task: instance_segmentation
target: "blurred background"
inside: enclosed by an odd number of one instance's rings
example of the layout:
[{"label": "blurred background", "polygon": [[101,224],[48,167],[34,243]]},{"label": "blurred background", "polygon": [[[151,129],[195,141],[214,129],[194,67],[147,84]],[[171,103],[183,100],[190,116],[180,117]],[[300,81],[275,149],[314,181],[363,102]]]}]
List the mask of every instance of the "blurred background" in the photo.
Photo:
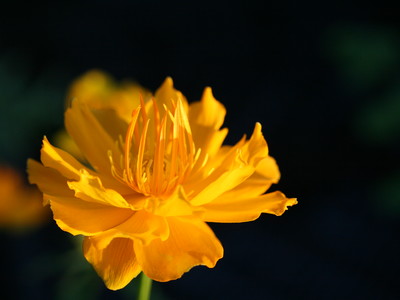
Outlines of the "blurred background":
[{"label": "blurred background", "polygon": [[[245,133],[250,134],[256,121],[261,122],[272,156],[277,158],[283,178],[272,190],[282,190],[288,197],[298,197],[299,203],[280,217],[265,215],[253,222],[240,224],[210,224],[225,247],[225,256],[212,270],[198,266],[178,280],[166,283],[154,283],[152,299],[399,299],[400,148],[400,16],[396,8],[382,2],[340,5],[338,1],[280,1],[124,1],[120,0],[40,1],[11,1],[0,9],[0,165],[14,174],[1,177],[4,183],[19,171],[21,177],[14,190],[27,190],[25,171],[27,157],[38,158],[43,134],[52,137],[63,125],[63,110],[68,87],[75,78],[94,68],[106,71],[117,80],[131,79],[154,91],[167,76],[172,76],[176,87],[191,101],[199,100],[204,86],[211,86],[215,96],[228,108],[225,126],[231,129],[226,143],[233,144]],[[120,292],[108,291],[79,251],[79,239],[61,231],[47,214],[33,224],[1,221],[0,299],[135,299],[136,280]],[[3,196],[9,191],[9,183],[0,185]]]}]

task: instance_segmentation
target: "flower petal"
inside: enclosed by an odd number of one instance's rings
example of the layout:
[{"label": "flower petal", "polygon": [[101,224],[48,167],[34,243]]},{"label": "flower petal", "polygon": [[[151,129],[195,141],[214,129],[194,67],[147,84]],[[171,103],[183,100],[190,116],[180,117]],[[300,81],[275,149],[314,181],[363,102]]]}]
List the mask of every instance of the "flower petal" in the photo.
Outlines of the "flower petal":
[{"label": "flower petal", "polygon": [[268,156],[261,160],[258,164],[254,173],[242,183],[233,189],[231,191],[233,195],[242,195],[244,194],[251,197],[256,197],[265,193],[269,189],[271,185],[278,182],[280,177],[280,173],[276,161],[272,157]]},{"label": "flower petal", "polygon": [[204,152],[213,157],[217,153],[223,142],[228,132],[226,128],[219,130],[223,123],[226,113],[225,107],[213,97],[211,88],[207,87],[204,91],[201,101],[192,103],[189,108],[189,119],[193,136],[193,139],[197,148],[201,148]]},{"label": "flower petal", "polygon": [[109,243],[113,239],[117,237],[128,238],[134,240],[143,244],[148,245],[152,240],[157,239],[166,240],[169,235],[169,228],[166,219],[152,214],[142,210],[142,211],[135,212],[132,216],[122,223],[115,227],[102,233],[102,241],[105,243]]},{"label": "flower petal", "polygon": [[257,122],[255,125],[252,135],[247,143],[242,147],[243,158],[248,163],[253,165],[257,165],[259,161],[263,159],[268,156],[269,151],[268,146],[262,133],[262,128],[261,124]]},{"label": "flower petal", "polygon": [[208,178],[202,182],[200,182],[196,188],[199,192],[191,199],[190,203],[195,206],[199,206],[212,201],[220,195],[227,191],[229,191],[243,182],[253,174],[255,170],[252,166],[242,166],[242,167],[220,173],[221,172],[215,172]]},{"label": "flower petal", "polygon": [[96,203],[83,201],[74,197],[65,197],[48,195],[44,195],[44,199],[49,199],[54,218],[61,229],[75,235],[81,234],[84,235],[92,235],[100,233],[115,227],[124,222],[134,214],[133,210],[103,205]]},{"label": "flower petal", "polygon": [[[259,176],[273,176],[272,181],[276,179],[277,174],[271,174],[261,168],[265,166],[273,168],[273,163],[269,161],[265,161],[268,157],[268,148],[261,131],[261,125],[256,123],[252,136],[247,142],[244,138],[232,147],[222,147],[219,152],[203,169],[207,171],[202,173],[202,178],[190,178],[186,184],[185,189],[188,193],[193,192],[193,197],[190,201],[192,205],[198,206],[211,202],[216,198],[226,192],[242,184],[250,179],[250,183]],[[269,186],[271,182],[265,182],[265,189],[257,194],[263,193]],[[254,176],[251,180],[251,176]]]},{"label": "flower petal", "polygon": [[[186,99],[184,95],[179,91],[175,89],[173,85],[173,81],[171,77],[167,77],[165,80],[155,93],[155,100],[158,106],[158,107],[162,108],[165,104],[169,111],[173,111],[173,107],[178,103],[178,100],[181,100],[185,111],[187,112],[188,110],[188,104]],[[163,109],[160,111],[161,117],[164,111]]]},{"label": "flower petal", "polygon": [[203,222],[195,219],[175,218],[169,218],[168,221],[170,229],[170,233],[169,237],[165,242],[158,239],[153,241],[145,247],[135,242],[134,246],[138,261],[147,276],[155,280],[164,282],[179,278],[193,267],[199,265],[204,265],[210,268],[214,267],[216,263],[223,255],[223,248],[211,229]]},{"label": "flower petal", "polygon": [[218,222],[229,223],[253,221],[259,217],[261,213],[270,213],[279,216],[283,214],[288,207],[297,204],[297,200],[293,198],[288,198],[282,193],[278,191],[258,196],[250,196],[245,193],[238,193],[235,189],[220,196],[211,203],[209,203],[203,206],[205,210],[203,217],[204,221],[209,222]]},{"label": "flower petal", "polygon": [[[81,176],[81,170],[85,170],[90,174],[96,174],[91,170],[85,167],[72,156],[68,153],[56,147],[52,146],[49,142],[45,136],[43,140],[43,145],[41,151],[41,160],[44,166],[47,167],[52,168],[56,170],[67,179],[79,180]],[[121,193],[130,193],[131,189],[118,181],[111,175],[111,171],[104,174],[99,174],[101,180],[106,187],[114,189]]]},{"label": "flower petal", "polygon": [[141,270],[134,252],[133,242],[131,239],[123,238],[114,238],[105,248],[99,247],[99,241],[102,237],[85,237],[83,244],[83,250],[85,258],[92,264],[98,274],[103,280],[108,288],[112,290],[122,289],[124,287],[141,272]]},{"label": "flower petal", "polygon": [[101,106],[108,102],[107,99],[111,96],[114,89],[115,84],[112,79],[109,75],[101,71],[97,70],[90,70],[78,78],[73,81],[69,89],[67,100],[69,101],[76,98],[89,104],[93,106],[97,105]]},{"label": "flower petal", "polygon": [[202,96],[201,101],[192,103],[190,106],[190,110],[189,115],[191,121],[195,124],[210,128],[217,130],[221,127],[224,121],[226,113],[226,109],[221,103],[214,98],[211,87],[205,88]]},{"label": "flower petal", "polygon": [[91,175],[85,170],[82,169],[80,172],[80,181],[69,181],[68,185],[70,189],[75,191],[75,195],[76,197],[86,201],[117,207],[126,208],[130,208],[129,204],[119,193],[114,190],[104,188],[102,183],[99,177]]},{"label": "flower petal", "polygon": [[[88,104],[89,107],[97,111],[111,109],[115,111],[119,117],[123,119],[128,124],[130,121],[132,112],[140,103],[139,98],[141,94],[145,100],[151,97],[150,92],[137,84],[130,82],[116,83],[111,76],[98,70],[91,70],[86,73],[74,81],[71,85],[67,99],[76,99],[84,103]],[[105,129],[112,129],[113,125]],[[100,122],[104,125],[105,123]]]},{"label": "flower petal", "polygon": [[274,158],[267,156],[259,162],[256,168],[256,173],[257,173],[255,178],[252,179],[257,180],[268,180],[272,182],[272,183],[276,183],[279,181],[280,177],[280,172],[276,162]]},{"label": "flower petal", "polygon": [[111,137],[104,129],[101,124],[86,104],[79,101],[72,101],[72,107],[67,110],[65,114],[65,125],[67,130],[94,169],[103,173],[111,175],[111,167],[108,155],[108,152],[118,153],[118,149],[116,146],[115,142]]},{"label": "flower petal", "polygon": [[178,216],[186,216],[191,215],[195,212],[195,208],[188,202],[182,186],[178,186],[178,188],[169,197],[165,199],[153,198],[149,197],[146,206],[146,210],[156,215],[165,217]]},{"label": "flower petal", "polygon": [[29,176],[29,182],[32,184],[36,184],[43,193],[55,196],[62,196],[71,197],[75,194],[68,187],[66,179],[60,173],[53,169],[45,167],[40,163],[32,159],[28,159],[27,165],[27,169]]},{"label": "flower petal", "polygon": [[41,151],[41,160],[44,166],[47,167],[52,168],[56,170],[65,177],[69,179],[73,179],[78,180],[80,176],[78,170],[86,168],[81,164],[76,159],[66,152],[51,145],[45,136],[43,140],[43,145]]}]

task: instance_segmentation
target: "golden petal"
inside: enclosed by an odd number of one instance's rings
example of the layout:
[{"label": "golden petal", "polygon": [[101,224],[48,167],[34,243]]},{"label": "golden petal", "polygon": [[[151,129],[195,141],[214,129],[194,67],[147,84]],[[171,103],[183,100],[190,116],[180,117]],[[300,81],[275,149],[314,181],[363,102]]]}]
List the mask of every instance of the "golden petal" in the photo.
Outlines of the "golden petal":
[{"label": "golden petal", "polygon": [[[44,166],[55,169],[63,176],[67,179],[79,181],[81,174],[81,170],[84,170],[90,174],[97,174],[84,166],[70,154],[56,147],[52,146],[45,136],[43,140],[43,145],[41,151],[41,160]],[[121,193],[129,193],[132,191],[128,187],[115,179],[111,174],[111,165],[109,172],[98,174],[101,180],[106,187],[114,189]],[[109,159],[107,156],[108,164],[110,164]]]},{"label": "golden petal", "polygon": [[168,239],[164,241],[158,239],[154,240],[148,245],[134,244],[135,251],[139,263],[147,276],[155,280],[163,282],[180,278],[184,273],[188,271],[193,267],[199,265],[204,265],[210,268],[214,267],[216,263],[223,255],[223,249],[221,244],[207,224],[201,221],[195,219],[177,218],[169,218],[168,222],[170,230],[170,234]]},{"label": "golden petal", "polygon": [[213,173],[210,177],[206,180],[198,184],[195,190],[199,191],[190,201],[191,204],[195,206],[203,205],[212,201],[220,195],[227,191],[229,191],[243,182],[253,174],[255,170],[253,166],[243,166],[243,167],[223,172],[222,174],[218,172]]},{"label": "golden petal", "polygon": [[172,195],[165,199],[160,199],[154,198],[156,199],[149,198],[147,206],[147,210],[157,215],[165,217],[178,216],[186,216],[194,214],[194,207],[189,203],[182,187],[179,185]]},{"label": "golden petal", "polygon": [[116,151],[115,142],[104,129],[88,107],[88,106],[78,101],[73,101],[72,107],[67,110],[65,114],[65,125],[67,130],[94,169],[103,173],[110,173],[111,168],[108,156],[108,151],[112,150]]},{"label": "golden petal", "polygon": [[224,121],[226,113],[225,107],[218,101],[213,97],[211,87],[205,88],[202,96],[201,101],[192,103],[190,106],[189,115],[190,120],[192,124],[200,125],[205,127],[210,128],[217,130],[221,127]]},{"label": "golden petal", "polygon": [[101,236],[97,237],[85,237],[83,244],[83,250],[85,258],[92,264],[98,274],[103,280],[108,288],[112,290],[116,290],[124,288],[127,284],[141,272],[141,270],[134,252],[133,242],[131,239],[123,238],[115,238],[104,248],[98,247],[99,242],[102,238]]},{"label": "golden petal", "polygon": [[49,142],[45,136],[43,140],[43,145],[41,151],[41,160],[44,166],[47,167],[52,168],[56,170],[63,176],[70,179],[78,180],[80,176],[78,171],[81,169],[86,169],[84,166],[68,153],[56,147],[52,146]]},{"label": "golden petal", "polygon": [[287,209],[287,207],[297,204],[297,200],[293,198],[288,198],[282,193],[278,191],[258,196],[253,196],[251,192],[250,194],[244,192],[240,193],[233,190],[220,196],[211,203],[209,203],[203,206],[204,210],[203,217],[204,221],[209,222],[213,222],[232,223],[252,221],[258,218],[261,213],[267,213],[279,216],[283,214]]},{"label": "golden petal", "polygon": [[32,159],[28,159],[27,165],[28,179],[31,184],[36,184],[43,193],[50,195],[57,196],[71,197],[75,194],[68,187],[66,178],[54,169],[45,167],[40,163]]},{"label": "golden petal", "polygon": [[189,120],[193,135],[193,139],[197,148],[201,148],[203,152],[212,157],[217,153],[223,142],[228,132],[227,128],[220,130],[219,129],[223,124],[226,113],[225,107],[213,97],[211,88],[205,88],[201,101],[192,103],[189,108]]},{"label": "golden petal", "polygon": [[243,194],[249,195],[256,197],[264,193],[269,189],[271,185],[277,183],[280,177],[280,173],[276,161],[272,157],[268,156],[261,160],[257,165],[255,172],[248,178],[242,183],[230,191],[235,197],[239,197]]},{"label": "golden petal", "polygon": [[162,217],[154,215],[143,210],[134,213],[126,220],[117,226],[106,231],[102,233],[103,238],[103,242],[107,243],[108,242],[117,237],[130,238],[141,244],[148,244],[155,239],[167,240],[169,233],[169,228],[166,219]]},{"label": "golden petal", "polygon": [[[187,193],[193,193],[191,204],[197,206],[212,202],[216,198],[224,193],[244,184],[248,179],[250,184],[260,177],[271,175],[273,178],[264,181],[264,189],[261,191],[257,190],[257,195],[263,193],[277,178],[277,169],[274,169],[273,162],[265,160],[268,158],[268,148],[264,138],[261,132],[261,125],[257,122],[253,134],[247,142],[244,138],[232,147],[225,147],[221,148],[219,153],[205,165],[203,169],[208,171],[202,173],[203,178],[190,178],[184,186]],[[266,166],[271,168],[270,173],[261,169]]]},{"label": "golden petal", "polygon": [[130,208],[129,203],[116,191],[112,189],[108,189],[104,188],[102,183],[99,177],[91,175],[85,170],[83,168],[80,172],[80,181],[69,181],[68,185],[71,190],[75,191],[75,197],[79,198],[83,200],[104,205],[105,205],[123,208]]},{"label": "golden petal", "polygon": [[98,234],[115,227],[124,222],[132,216],[134,212],[129,209],[114,207],[91,202],[83,201],[74,197],[63,197],[59,196],[45,195],[44,197],[50,200],[51,208],[55,219],[60,228],[74,235],[82,234],[83,235],[91,235]]},{"label": "golden petal", "polygon": [[[165,104],[169,111],[173,111],[174,106],[175,106],[179,99],[181,100],[183,105],[186,112],[188,111],[188,104],[186,99],[184,95],[179,91],[175,89],[173,85],[173,81],[171,77],[167,77],[165,80],[155,93],[155,100],[158,106],[158,107],[162,108]],[[162,114],[163,110],[160,110],[161,116],[162,118]]]}]

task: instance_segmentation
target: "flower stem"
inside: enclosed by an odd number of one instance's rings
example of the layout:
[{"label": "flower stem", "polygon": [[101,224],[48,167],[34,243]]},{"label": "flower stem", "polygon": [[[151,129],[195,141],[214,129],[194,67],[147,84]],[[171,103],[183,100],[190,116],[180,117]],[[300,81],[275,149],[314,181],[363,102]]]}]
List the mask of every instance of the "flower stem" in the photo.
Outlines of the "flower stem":
[{"label": "flower stem", "polygon": [[148,278],[142,271],[140,284],[139,291],[138,300],[150,300],[151,289],[152,283],[152,279]]}]

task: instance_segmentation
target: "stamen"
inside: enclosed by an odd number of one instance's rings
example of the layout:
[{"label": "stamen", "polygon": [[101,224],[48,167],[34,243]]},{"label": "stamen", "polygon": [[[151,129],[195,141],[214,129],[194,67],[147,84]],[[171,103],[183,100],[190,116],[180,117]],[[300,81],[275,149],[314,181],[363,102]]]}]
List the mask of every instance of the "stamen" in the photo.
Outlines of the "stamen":
[{"label": "stamen", "polygon": [[133,111],[132,115],[132,119],[131,122],[128,127],[126,136],[125,140],[124,151],[124,166],[127,173],[127,177],[128,183],[132,183],[133,182],[133,178],[132,171],[130,167],[130,157],[131,145],[134,131],[136,127],[136,125],[140,110],[141,110],[141,106],[139,106]]},{"label": "stamen", "polygon": [[141,110],[142,116],[143,126],[148,120],[147,114],[145,109],[145,105],[142,94],[140,93],[139,95],[140,105],[143,109]]},{"label": "stamen", "polygon": [[143,169],[142,171],[144,153],[146,142],[147,132],[149,125],[149,121],[151,120],[147,120],[143,129],[143,131],[141,135],[139,145],[137,157],[136,176],[136,181],[140,189],[143,190],[143,186],[144,182],[143,177]]},{"label": "stamen", "polygon": [[152,180],[153,178],[152,186],[154,191],[157,196],[160,191],[160,189],[162,185],[161,182],[163,182],[163,174],[164,158],[165,148],[166,132],[167,116],[164,116],[158,133],[156,137],[156,143],[154,159],[154,166],[153,175]]},{"label": "stamen", "polygon": [[154,114],[155,130],[155,136],[157,137],[159,136],[160,126],[160,114],[158,108],[158,106],[156,102],[154,97],[152,97],[152,105]]},{"label": "stamen", "polygon": [[115,178],[123,182],[139,193],[160,197],[169,195],[174,192],[177,186],[182,183],[190,172],[195,168],[197,169],[207,161],[207,157],[201,154],[200,149],[196,152],[188,119],[181,98],[177,102],[171,101],[171,111],[164,103],[163,107],[166,112],[161,116],[156,100],[152,97],[153,120],[149,119],[145,108],[145,104],[142,96],[140,94],[140,105],[132,112],[132,118],[127,130],[124,143],[120,139],[120,144],[124,153],[121,159],[120,167],[114,163],[111,153],[109,155],[110,162],[112,166],[112,173]]}]

